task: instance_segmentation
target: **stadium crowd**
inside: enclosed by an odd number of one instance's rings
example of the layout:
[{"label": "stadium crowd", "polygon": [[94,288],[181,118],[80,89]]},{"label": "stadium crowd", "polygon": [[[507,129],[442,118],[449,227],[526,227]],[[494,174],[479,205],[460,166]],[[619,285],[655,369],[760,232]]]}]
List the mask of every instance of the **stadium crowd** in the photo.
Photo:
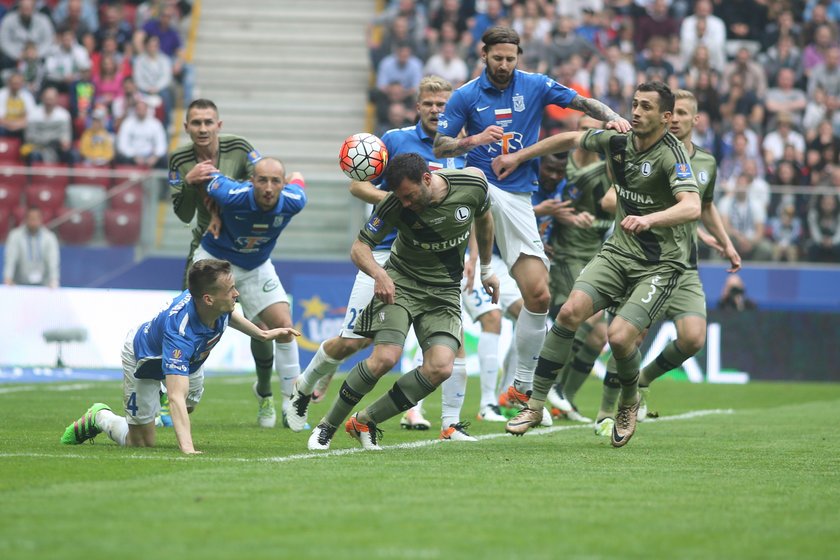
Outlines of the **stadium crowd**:
[{"label": "stadium crowd", "polygon": [[[418,84],[425,75],[440,75],[456,87],[481,74],[480,37],[492,25],[510,25],[523,37],[519,69],[545,73],[584,96],[598,98],[620,114],[627,114],[636,83],[656,79],[695,93],[700,111],[693,141],[714,154],[719,164],[716,204],[739,253],[749,260],[840,262],[840,110],[840,2],[825,0],[582,0],[575,2],[544,0],[392,0],[369,26],[368,43],[376,80],[370,96],[376,108],[376,133],[416,123],[414,104]],[[543,135],[574,129],[579,112],[552,106],[544,112]]]},{"label": "stadium crowd", "polygon": [[[183,59],[184,42],[181,22],[191,11],[191,2],[183,0],[0,0],[0,166],[32,166],[30,175],[6,175],[0,183],[0,241],[21,218],[27,206],[40,205],[46,222],[66,212],[65,206],[72,206],[66,187],[72,183],[94,183],[107,188],[113,185],[108,175],[94,173],[82,181],[67,176],[56,179],[49,175],[72,175],[68,168],[108,170],[115,167],[124,170],[166,169],[171,115],[179,97],[189,101],[192,96],[192,69]],[[60,234],[62,241],[80,243],[90,239],[90,216],[78,212]],[[136,236],[111,241],[129,244]],[[123,221],[135,218],[121,215]]]}]

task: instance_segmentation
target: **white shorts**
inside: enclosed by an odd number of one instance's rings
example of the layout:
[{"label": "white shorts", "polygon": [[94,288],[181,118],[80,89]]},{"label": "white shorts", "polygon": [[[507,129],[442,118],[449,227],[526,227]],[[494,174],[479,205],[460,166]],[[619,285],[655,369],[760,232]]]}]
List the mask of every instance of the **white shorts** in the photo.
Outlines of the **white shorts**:
[{"label": "white shorts", "polygon": [[462,307],[473,322],[477,321],[480,316],[495,309],[500,309],[505,315],[512,304],[521,299],[521,294],[515,281],[510,275],[504,262],[499,256],[494,254],[491,263],[493,270],[500,282],[500,294],[499,303],[493,304],[490,296],[483,287],[480,278],[480,274],[476,272],[472,291],[462,292]]},{"label": "white shorts", "polygon": [[530,193],[510,193],[490,184],[489,192],[492,203],[491,210],[494,222],[495,241],[500,251],[503,260],[510,270],[521,254],[536,256],[542,260],[547,270],[550,266],[550,262],[545,253],[541,237],[538,230]]},{"label": "white shorts", "polygon": [[[363,309],[370,303],[374,296],[374,279],[360,270],[357,274],[346,307],[346,312],[339,335],[343,338],[360,339],[365,337],[358,335],[353,332],[356,320]],[[389,250],[376,250],[372,253],[375,261],[381,266],[384,266],[391,254]]]},{"label": "white shorts", "polygon": [[[139,379],[134,376],[138,366],[134,352],[133,342],[136,330],[132,328],[127,335],[122,352],[124,403],[125,417],[129,425],[142,425],[153,423],[160,408],[160,395],[161,381],[157,379]],[[195,408],[200,401],[204,391],[204,370],[203,366],[189,376],[189,388],[186,403],[188,408]]]},{"label": "white shorts", "polygon": [[[248,270],[231,264],[231,268],[237,288],[240,294],[239,298],[245,317],[252,321],[256,319],[258,314],[274,303],[289,303],[288,297],[279,279],[273,265],[269,259],[254,269]],[[204,259],[217,258],[206,251],[203,247],[199,246],[194,253],[193,262]]]}]

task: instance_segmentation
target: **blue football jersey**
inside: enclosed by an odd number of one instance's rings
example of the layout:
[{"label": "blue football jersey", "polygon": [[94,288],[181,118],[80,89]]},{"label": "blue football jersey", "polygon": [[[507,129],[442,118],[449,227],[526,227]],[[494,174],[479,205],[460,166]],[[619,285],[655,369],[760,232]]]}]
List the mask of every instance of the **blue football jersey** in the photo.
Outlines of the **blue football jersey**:
[{"label": "blue football jersey", "polygon": [[537,189],[539,162],[535,159],[521,165],[508,177],[500,182],[491,169],[491,162],[496,156],[517,151],[538,142],[544,107],[555,104],[565,108],[578,95],[575,91],[556,82],[548,76],[516,70],[508,87],[504,90],[499,90],[491,84],[485,72],[479,77],[463,85],[453,93],[438,123],[438,133],[455,138],[464,126],[469,137],[482,132],[489,126],[498,125],[504,129],[504,138],[499,142],[474,148],[467,153],[466,164],[481,169],[491,183],[506,191],[515,192],[531,192]]},{"label": "blue football jersey", "polygon": [[206,360],[213,347],[217,344],[229,322],[230,314],[225,314],[218,318],[212,328],[207,327],[201,321],[189,291],[185,290],[158,313],[154,319],[141,325],[134,337],[134,353],[138,364],[134,377],[148,379],[164,379],[165,375],[188,375],[197,371]]},{"label": "blue football jersey", "polygon": [[[538,188],[531,196],[533,206],[536,206],[542,202],[551,199],[562,200],[565,189],[568,181],[564,178],[558,183],[552,191],[548,191]],[[543,243],[547,245],[551,234],[551,230],[554,222],[553,216],[536,216],[538,229]]]},{"label": "blue football jersey", "polygon": [[[435,158],[433,151],[433,144],[434,138],[427,134],[419,121],[416,125],[387,131],[381,138],[387,149],[390,158],[403,153],[416,153],[422,156],[427,162],[431,171],[447,168],[455,168],[460,169],[465,166],[465,157],[461,156],[452,158]],[[376,246],[374,250],[390,250],[397,233],[395,228],[383,241]],[[385,179],[379,178],[372,182],[380,188],[384,188]]]},{"label": "blue football jersey", "polygon": [[303,183],[294,182],[287,184],[281,192],[276,206],[268,211],[263,211],[258,205],[254,196],[254,188],[251,182],[238,182],[217,174],[207,186],[207,191],[211,198],[218,203],[221,211],[222,230],[217,240],[211,235],[205,235],[201,240],[202,247],[215,257],[227,260],[238,267],[251,270],[256,268],[269,259],[278,237],[288,224],[293,216],[302,210],[307,200]]}]

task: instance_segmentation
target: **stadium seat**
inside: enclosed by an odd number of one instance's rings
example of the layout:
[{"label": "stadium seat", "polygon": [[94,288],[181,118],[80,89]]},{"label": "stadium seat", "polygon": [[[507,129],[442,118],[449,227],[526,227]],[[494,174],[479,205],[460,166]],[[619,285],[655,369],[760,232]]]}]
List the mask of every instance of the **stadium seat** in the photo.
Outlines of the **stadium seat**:
[{"label": "stadium seat", "polygon": [[114,178],[114,186],[121,185],[127,181],[131,181],[139,183],[143,178],[149,174],[149,170],[143,167],[123,164],[119,164],[114,166],[114,171],[122,174]]},{"label": "stadium seat", "polygon": [[130,211],[124,210],[110,209],[105,211],[105,237],[109,244],[114,245],[133,245],[137,243],[140,237],[141,225],[140,214]]},{"label": "stadium seat", "polygon": [[19,165],[21,162],[20,154],[21,140],[13,137],[0,137],[0,164],[13,165]]},{"label": "stadium seat", "polygon": [[0,183],[0,209],[10,210],[20,204],[23,187],[22,185],[7,184]]},{"label": "stadium seat", "polygon": [[66,191],[65,204],[67,208],[76,209],[83,209],[91,212],[94,218],[97,231],[101,232],[104,221],[104,214],[107,198],[106,188],[101,185],[72,184],[67,187]]},{"label": "stadium seat", "polygon": [[121,191],[110,199],[110,208],[124,210],[128,210],[136,213],[139,215],[141,212],[143,200],[143,188],[139,186],[133,186]]},{"label": "stadium seat", "polygon": [[22,188],[29,183],[29,176],[26,174],[13,173],[9,171],[0,171],[0,185],[5,186],[18,186]]},{"label": "stadium seat", "polygon": [[70,215],[67,220],[58,225],[58,236],[64,244],[79,245],[89,243],[93,237],[95,232],[95,219],[91,212],[87,211],[78,212],[67,209],[62,212],[64,216]]},{"label": "stadium seat", "polygon": [[0,208],[0,242],[5,242],[6,239],[11,228],[12,216],[10,209]]},{"label": "stadium seat", "polygon": [[49,209],[53,215],[60,208],[64,206],[65,194],[65,187],[51,184],[44,184],[37,183],[25,187],[25,198],[27,206],[39,206],[42,210]]},{"label": "stadium seat", "polygon": [[68,166],[60,164],[40,163],[34,163],[30,166],[34,172],[32,175],[31,183],[55,185],[64,188],[69,184],[70,180],[69,174],[70,170]]},{"label": "stadium seat", "polygon": [[110,174],[111,168],[100,166],[88,166],[86,167],[76,167],[74,170],[74,176],[71,182],[80,184],[95,185],[100,185],[106,188],[110,188],[112,184],[112,179]]}]

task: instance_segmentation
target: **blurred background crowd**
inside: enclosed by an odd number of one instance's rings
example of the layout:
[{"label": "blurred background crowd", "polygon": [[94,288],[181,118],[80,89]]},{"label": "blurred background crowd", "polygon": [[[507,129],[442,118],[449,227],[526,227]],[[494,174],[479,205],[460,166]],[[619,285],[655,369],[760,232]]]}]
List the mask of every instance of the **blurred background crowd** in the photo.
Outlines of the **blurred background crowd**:
[{"label": "blurred background crowd", "polygon": [[[521,36],[524,53],[519,59],[519,70],[544,73],[585,96],[596,97],[621,114],[628,115],[633,90],[640,81],[659,79],[673,87],[690,89],[698,99],[700,114],[693,141],[715,155],[719,163],[716,202],[740,254],[749,260],[840,262],[840,33],[840,0],[392,0],[368,28],[368,46],[376,78],[371,94],[377,133],[417,122],[414,99],[417,85],[424,75],[439,74],[457,87],[482,73],[480,36],[492,25],[512,26]],[[575,128],[579,113],[553,106],[544,114],[543,135]]]}]

